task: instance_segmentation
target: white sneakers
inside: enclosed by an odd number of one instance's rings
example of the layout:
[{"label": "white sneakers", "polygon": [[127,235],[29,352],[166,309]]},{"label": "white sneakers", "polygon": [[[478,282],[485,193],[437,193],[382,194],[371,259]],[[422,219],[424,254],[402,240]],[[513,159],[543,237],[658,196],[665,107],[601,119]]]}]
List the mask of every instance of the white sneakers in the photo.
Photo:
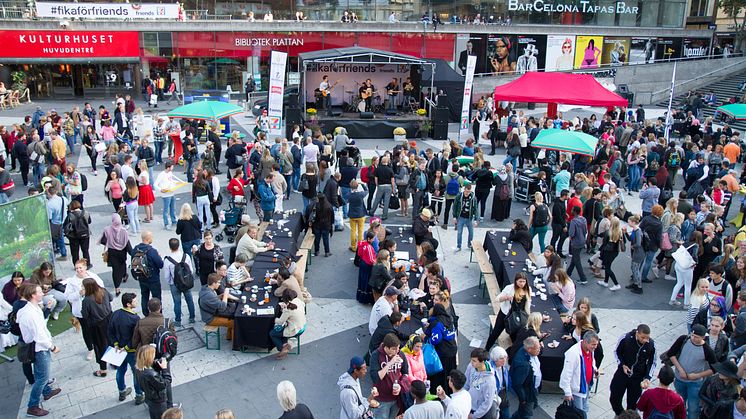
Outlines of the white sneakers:
[{"label": "white sneakers", "polygon": [[621,289],[621,287],[618,283],[617,285],[615,285],[609,288],[612,291],[616,291]]}]

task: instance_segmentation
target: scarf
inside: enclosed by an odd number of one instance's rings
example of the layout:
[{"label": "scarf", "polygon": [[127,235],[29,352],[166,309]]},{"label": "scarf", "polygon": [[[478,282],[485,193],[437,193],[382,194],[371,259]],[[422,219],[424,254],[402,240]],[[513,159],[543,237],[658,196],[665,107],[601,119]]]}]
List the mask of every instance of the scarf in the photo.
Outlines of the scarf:
[{"label": "scarf", "polygon": [[127,230],[122,226],[121,217],[116,213],[111,216],[111,225],[105,228],[103,232],[103,237],[105,237],[107,247],[117,250],[122,250],[126,247],[129,240]]},{"label": "scarf", "polygon": [[507,172],[505,167],[504,166],[500,166],[502,167],[498,168],[497,174],[499,178],[503,181],[506,181],[507,177]]}]

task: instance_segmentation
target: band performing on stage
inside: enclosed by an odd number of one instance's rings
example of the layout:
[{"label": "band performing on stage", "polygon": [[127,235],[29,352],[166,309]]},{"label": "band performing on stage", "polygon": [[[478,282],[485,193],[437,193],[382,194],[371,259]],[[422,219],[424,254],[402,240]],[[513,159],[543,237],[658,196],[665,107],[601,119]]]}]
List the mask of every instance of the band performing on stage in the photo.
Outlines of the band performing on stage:
[{"label": "band performing on stage", "polygon": [[[347,112],[362,112],[385,113],[410,112],[416,110],[420,103],[415,96],[416,87],[408,76],[402,84],[399,78],[394,77],[380,92],[369,78],[361,83],[354,82],[359,86],[357,90],[345,90],[342,111]],[[340,93],[335,90],[335,86],[340,82],[330,83],[328,75],[324,75],[321,82],[315,92],[315,101],[319,110],[323,110],[327,116],[331,116],[331,98]]]}]

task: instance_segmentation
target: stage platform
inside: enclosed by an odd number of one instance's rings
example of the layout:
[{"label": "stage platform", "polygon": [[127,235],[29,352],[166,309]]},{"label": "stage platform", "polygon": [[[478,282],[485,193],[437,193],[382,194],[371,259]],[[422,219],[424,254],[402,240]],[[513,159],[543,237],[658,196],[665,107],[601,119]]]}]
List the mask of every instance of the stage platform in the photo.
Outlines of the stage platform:
[{"label": "stage platform", "polygon": [[374,114],[374,119],[361,119],[359,113],[343,113],[341,116],[335,117],[326,116],[320,112],[317,116],[317,120],[324,133],[332,132],[336,127],[340,126],[346,128],[350,138],[355,139],[370,139],[393,138],[393,130],[398,127],[402,127],[406,130],[408,139],[414,137],[418,132],[421,121],[420,117],[412,113],[396,115],[387,115],[380,113]]}]

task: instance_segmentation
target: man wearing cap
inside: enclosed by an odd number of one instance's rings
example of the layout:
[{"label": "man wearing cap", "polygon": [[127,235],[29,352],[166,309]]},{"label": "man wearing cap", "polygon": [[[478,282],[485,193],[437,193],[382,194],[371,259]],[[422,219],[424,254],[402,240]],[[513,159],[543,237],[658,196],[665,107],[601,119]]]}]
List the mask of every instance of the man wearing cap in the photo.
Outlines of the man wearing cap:
[{"label": "man wearing cap", "polygon": [[377,395],[375,386],[367,398],[363,397],[359,379],[364,378],[367,373],[367,367],[364,361],[361,357],[356,356],[350,359],[349,369],[339,377],[337,384],[340,390],[340,419],[358,419],[364,417],[366,412],[368,412],[370,407],[378,407],[378,402],[374,399]]},{"label": "man wearing cap", "polygon": [[390,286],[384,290],[383,295],[375,302],[371,311],[369,322],[369,331],[372,336],[378,326],[378,322],[382,317],[387,316],[393,313],[395,309],[398,311],[397,299],[400,292],[397,288]]},{"label": "man wearing cap", "polygon": [[430,224],[430,220],[432,216],[432,212],[427,208],[424,208],[420,214],[420,216],[414,219],[412,228],[416,245],[421,245],[425,241],[430,241],[434,249],[437,249],[439,244],[437,240],[433,238],[432,231]]},{"label": "man wearing cap", "polygon": [[478,215],[477,206],[477,201],[474,194],[472,194],[472,184],[466,184],[463,190],[456,198],[454,202],[453,211],[454,222],[457,227],[457,241],[456,252],[460,251],[462,247],[462,238],[464,226],[468,229],[468,240],[467,245],[471,250],[474,233],[474,229],[477,225],[477,219]]},{"label": "man wearing cap", "polygon": [[667,352],[674,367],[675,373],[674,385],[677,393],[681,395],[687,406],[687,418],[697,418],[699,414],[699,392],[705,378],[713,374],[713,366],[717,361],[713,350],[706,343],[707,329],[702,324],[694,324],[691,335],[683,335],[678,338]]}]

